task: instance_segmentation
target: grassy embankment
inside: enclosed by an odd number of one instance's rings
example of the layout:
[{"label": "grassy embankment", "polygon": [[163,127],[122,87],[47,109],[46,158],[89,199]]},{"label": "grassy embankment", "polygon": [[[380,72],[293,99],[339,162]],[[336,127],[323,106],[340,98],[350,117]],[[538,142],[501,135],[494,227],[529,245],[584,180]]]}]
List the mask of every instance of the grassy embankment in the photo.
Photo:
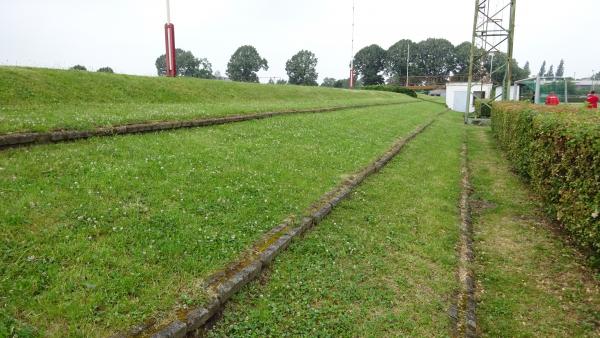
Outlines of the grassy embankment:
[{"label": "grassy embankment", "polygon": [[162,318],[174,314],[175,308],[197,304],[203,297],[202,281],[209,275],[233,260],[262,234],[290,215],[300,213],[327,191],[384,151],[398,138],[408,133],[440,112],[440,106],[428,102],[312,115],[296,115],[208,128],[87,140],[68,144],[44,145],[29,149],[12,149],[0,153],[0,247],[2,255],[0,287],[0,335],[11,327],[28,328],[45,335],[106,335],[152,317]]},{"label": "grassy embankment", "polygon": [[214,336],[323,336],[371,337],[386,336],[447,336],[451,331],[447,312],[458,284],[456,276],[457,256],[455,247],[458,240],[459,223],[457,202],[460,194],[460,154],[464,133],[461,117],[458,113],[449,113],[415,140],[379,174],[370,178],[346,201],[301,241],[293,243],[289,250],[279,257],[269,273],[235,297],[226,308],[223,319],[210,334]]},{"label": "grassy embankment", "polygon": [[509,165],[496,145],[489,129],[469,128],[470,156],[474,190],[474,220],[476,265],[474,269],[477,276],[479,305],[477,309],[480,327],[485,336],[536,336],[571,337],[598,336],[600,332],[600,276],[584,266],[586,260],[554,232],[540,209],[540,202],[533,197],[519,177],[510,172]]},{"label": "grassy embankment", "polygon": [[183,120],[250,113],[372,104],[399,103],[416,100],[405,95],[393,93],[370,91],[354,91],[326,88],[265,85],[185,78],[174,79],[72,71],[9,67],[0,67],[0,134],[15,132],[46,131],[64,129],[87,130],[97,127],[103,127],[150,121]]}]

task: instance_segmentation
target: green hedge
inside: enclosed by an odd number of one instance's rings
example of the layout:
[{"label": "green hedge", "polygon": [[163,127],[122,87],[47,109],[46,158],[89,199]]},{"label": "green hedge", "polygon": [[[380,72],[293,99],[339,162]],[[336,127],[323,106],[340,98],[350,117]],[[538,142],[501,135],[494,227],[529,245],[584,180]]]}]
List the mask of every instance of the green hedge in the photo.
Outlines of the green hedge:
[{"label": "green hedge", "polygon": [[361,89],[368,90],[385,91],[399,93],[408,95],[412,97],[417,98],[417,93],[413,90],[405,87],[394,85],[368,85],[370,86],[365,86]]},{"label": "green hedge", "polygon": [[583,110],[579,107],[548,108],[521,103],[494,103],[492,114],[492,129],[501,146],[505,149],[517,172],[523,176],[531,185],[533,189],[543,200],[546,209],[551,216],[562,224],[579,244],[592,250],[595,262],[600,264],[600,115],[597,111]]}]

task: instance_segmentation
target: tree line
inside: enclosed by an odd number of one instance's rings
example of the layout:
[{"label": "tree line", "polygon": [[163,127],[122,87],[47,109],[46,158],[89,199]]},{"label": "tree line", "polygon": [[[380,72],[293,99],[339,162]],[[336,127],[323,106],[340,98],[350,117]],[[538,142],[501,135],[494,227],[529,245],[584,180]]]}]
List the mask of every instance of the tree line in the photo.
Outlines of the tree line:
[{"label": "tree line", "polygon": [[[455,46],[449,40],[432,38],[419,42],[414,42],[408,39],[403,39],[390,46],[387,50],[375,44],[362,48],[353,56],[356,75],[355,83],[359,85],[375,85],[388,83],[403,84],[406,80],[407,71],[415,85],[424,85],[431,81],[448,81],[452,78],[464,79],[468,73],[471,43],[465,42]],[[238,47],[228,62],[226,73],[230,80],[245,82],[259,82],[257,71],[269,69],[268,61],[259,54],[255,47],[248,45]],[[287,83],[298,85],[316,86],[318,75],[316,70],[318,59],[312,51],[301,50],[286,62]],[[205,58],[196,58],[191,52],[177,49],[177,75],[209,79],[224,79],[220,75],[213,72],[211,63]],[[506,70],[503,66],[506,60],[506,54],[496,52],[494,55],[478,61],[474,65],[475,78],[486,78],[497,84],[503,83]],[[528,61],[522,69],[514,58],[511,62],[513,81],[528,78],[531,72]],[[337,79],[326,77],[321,85],[328,87],[348,87],[349,79]],[[162,76],[166,75],[165,54],[156,59],[157,74]],[[564,73],[564,64],[562,60],[557,73]],[[285,79],[277,81],[282,84]]]},{"label": "tree line", "polygon": [[[238,48],[231,57],[228,63],[226,73],[230,80],[242,82],[259,82],[257,72],[261,70],[269,70],[268,61],[259,54],[255,47],[249,45],[245,45]],[[316,68],[318,61],[314,53],[307,50],[301,50],[286,62],[286,71],[290,81],[278,80],[278,84],[288,83],[298,85],[317,86],[318,75]],[[208,79],[224,79],[218,72],[213,74],[212,65],[206,58],[197,58],[189,51],[185,51],[181,49],[176,49],[176,61],[177,75],[181,76],[194,77]],[[161,76],[166,76],[166,55],[164,54],[157,58],[155,63],[158,75]]]},{"label": "tree line", "polygon": [[[382,84],[386,82],[403,84],[406,79],[407,71],[417,86],[425,84],[433,79],[448,81],[452,78],[465,80],[469,70],[471,42],[464,42],[456,46],[446,39],[430,38],[419,42],[415,42],[409,39],[402,39],[391,46],[386,50],[375,44],[363,48],[355,55],[354,63],[360,79],[366,85]],[[476,78],[487,78],[497,84],[502,84],[507,70],[502,66],[506,61],[506,54],[498,52],[483,59],[477,60],[474,66],[474,74]],[[530,76],[529,62],[522,69],[514,58],[511,62],[513,80],[525,79]],[[422,78],[417,81],[413,78]]]}]

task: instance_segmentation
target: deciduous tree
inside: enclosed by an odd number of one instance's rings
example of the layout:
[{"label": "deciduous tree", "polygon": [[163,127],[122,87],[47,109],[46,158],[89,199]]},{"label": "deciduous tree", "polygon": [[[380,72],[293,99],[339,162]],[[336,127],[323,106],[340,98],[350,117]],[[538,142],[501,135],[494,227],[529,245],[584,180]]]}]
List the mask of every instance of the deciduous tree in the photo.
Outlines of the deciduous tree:
[{"label": "deciduous tree", "polygon": [[336,79],[327,77],[325,78],[324,78],[322,83],[321,86],[324,87],[335,87],[336,81]]},{"label": "deciduous tree", "polygon": [[226,72],[230,79],[234,81],[249,82],[259,82],[257,72],[262,69],[267,70],[269,69],[267,60],[261,57],[255,47],[249,45],[245,45],[237,49],[230,59]]},{"label": "deciduous tree", "polygon": [[[206,58],[197,59],[191,52],[180,49],[176,49],[176,70],[177,76],[192,77],[210,79],[214,79],[214,76],[212,72],[212,65]],[[166,55],[164,54],[156,59],[155,65],[159,76],[166,76]]]},{"label": "deciduous tree", "polygon": [[436,76],[445,77],[455,70],[456,66],[456,62],[455,49],[451,42],[445,39],[440,39],[430,38],[417,44],[416,56],[415,62],[419,75],[428,76]]},{"label": "deciduous tree", "polygon": [[97,70],[97,72],[106,73],[114,73],[113,69],[110,67],[102,67]]},{"label": "deciduous tree", "polygon": [[386,55],[386,51],[378,45],[374,44],[360,50],[356,55],[354,59],[354,64],[357,71],[362,77],[362,82],[366,85],[382,84],[385,82],[382,74],[385,69]]},{"label": "deciduous tree", "polygon": [[[395,79],[399,79],[406,76],[408,67],[411,74],[415,72],[413,60],[416,53],[416,43],[408,39],[402,39],[397,42],[387,50],[386,59],[386,74]],[[408,59],[409,53],[409,45],[411,50],[410,54],[413,54],[413,58]]]},{"label": "deciduous tree", "polygon": [[288,75],[290,84],[296,85],[317,86],[318,72],[317,74],[316,68],[318,61],[314,53],[307,50],[302,50],[292,57],[286,64],[286,71]]}]

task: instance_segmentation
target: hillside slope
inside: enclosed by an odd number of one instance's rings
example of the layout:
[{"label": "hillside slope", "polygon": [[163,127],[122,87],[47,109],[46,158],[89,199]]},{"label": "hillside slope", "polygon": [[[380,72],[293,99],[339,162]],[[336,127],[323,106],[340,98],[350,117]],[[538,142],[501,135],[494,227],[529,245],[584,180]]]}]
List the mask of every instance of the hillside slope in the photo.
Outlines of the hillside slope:
[{"label": "hillside slope", "polygon": [[32,68],[0,67],[0,100],[2,104],[0,118],[0,133],[70,129],[86,130],[91,128],[160,120],[181,120],[246,113],[345,106],[410,102],[415,100],[401,94],[313,87],[264,85],[189,78],[164,78]]}]

